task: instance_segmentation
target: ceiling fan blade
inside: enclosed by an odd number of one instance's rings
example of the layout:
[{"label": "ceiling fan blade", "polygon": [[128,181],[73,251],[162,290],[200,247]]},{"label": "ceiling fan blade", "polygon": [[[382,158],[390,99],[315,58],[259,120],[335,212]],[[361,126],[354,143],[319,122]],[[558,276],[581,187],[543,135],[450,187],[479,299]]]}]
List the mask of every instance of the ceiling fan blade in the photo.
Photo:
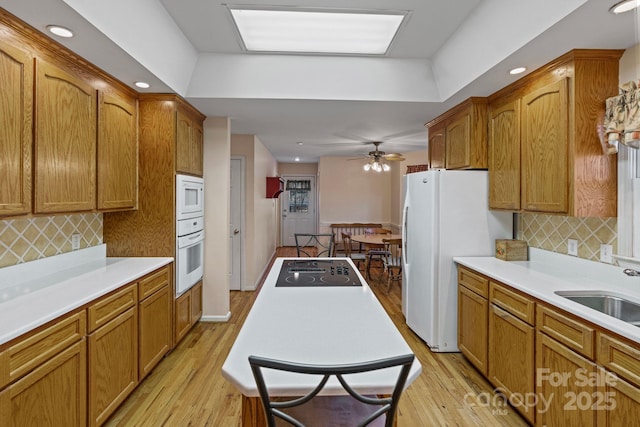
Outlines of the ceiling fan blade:
[{"label": "ceiling fan blade", "polygon": [[393,157],[389,158],[385,157],[385,160],[388,161],[402,161],[407,160],[403,157]]}]

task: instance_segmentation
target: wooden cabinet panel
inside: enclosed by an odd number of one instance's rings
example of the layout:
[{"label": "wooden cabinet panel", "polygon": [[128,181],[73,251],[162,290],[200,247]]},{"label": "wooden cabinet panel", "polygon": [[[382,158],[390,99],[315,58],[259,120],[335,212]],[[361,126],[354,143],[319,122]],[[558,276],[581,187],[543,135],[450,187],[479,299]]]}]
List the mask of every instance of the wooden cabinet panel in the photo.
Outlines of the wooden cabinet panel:
[{"label": "wooden cabinet panel", "polygon": [[[536,416],[536,425],[549,427],[558,426],[574,426],[587,427],[596,425],[596,411],[592,410],[593,397],[597,387],[587,381],[581,381],[582,376],[594,378],[596,374],[596,365],[543,333],[538,332],[536,338],[536,393],[548,403],[548,407],[539,406]],[[587,396],[589,400],[588,404],[583,406],[583,401],[579,396]]]},{"label": "wooden cabinet panel", "polygon": [[137,294],[137,287],[135,282],[120,289],[116,292],[93,303],[88,309],[88,326],[90,333],[105,324],[130,308],[135,307],[138,301]]},{"label": "wooden cabinet panel", "polygon": [[444,169],[445,167],[446,146],[445,135],[446,131],[444,126],[435,126],[428,129],[428,145],[430,169]]},{"label": "wooden cabinet panel", "polygon": [[522,185],[522,200],[523,208],[529,211],[564,213],[568,212],[569,169],[568,158],[569,143],[568,138],[568,77],[525,95],[522,100],[522,172],[523,178]]},{"label": "wooden cabinet panel", "polygon": [[[489,312],[488,357],[488,379],[508,398],[514,396],[514,400],[509,401],[518,403],[518,398],[524,396],[532,396],[534,392],[534,349],[535,329],[531,326],[505,311],[491,304]],[[531,423],[535,421],[535,407],[527,406],[523,404],[513,406]]]},{"label": "wooden cabinet panel", "polygon": [[135,306],[89,335],[89,357],[88,364],[89,380],[89,426],[95,426],[100,425],[106,420],[134,389],[138,382],[138,310]]},{"label": "wooden cabinet panel", "polygon": [[470,121],[471,119],[469,113],[465,115],[448,125],[446,129],[446,169],[458,169],[470,167],[470,151],[471,147],[470,132]]},{"label": "wooden cabinet panel", "polygon": [[461,351],[469,360],[483,375],[487,376],[487,368],[488,318],[488,300],[459,284],[458,291],[458,346]]},{"label": "wooden cabinet panel", "polygon": [[32,138],[33,82],[33,70],[34,64],[32,56],[0,40],[0,216],[31,213],[31,172]]},{"label": "wooden cabinet panel", "polygon": [[629,425],[632,420],[640,420],[640,389],[633,385],[615,376],[611,376],[605,369],[599,368],[599,378],[602,378],[599,390],[594,401],[597,406],[598,427],[616,427]]},{"label": "wooden cabinet panel", "polygon": [[192,310],[192,296],[189,290],[178,297],[175,301],[175,339],[175,343],[178,343],[186,334],[189,330],[192,324],[191,322]]},{"label": "wooden cabinet panel", "polygon": [[192,132],[193,124],[190,118],[178,109],[177,114],[176,141],[176,172],[191,173],[192,163],[191,159],[192,147]]},{"label": "wooden cabinet panel", "polygon": [[141,301],[154,293],[164,286],[170,284],[170,275],[171,271],[168,266],[160,269],[150,274],[139,280],[139,297]]},{"label": "wooden cabinet panel", "polygon": [[203,145],[204,141],[203,140],[203,129],[201,124],[194,122],[193,131],[193,143],[192,166],[192,170],[195,175],[202,177],[203,175],[203,159],[204,161]]},{"label": "wooden cabinet panel", "polygon": [[0,393],[0,415],[4,425],[25,427],[58,426],[86,426],[86,341],[82,339],[8,387]]},{"label": "wooden cabinet panel", "polygon": [[639,386],[640,386],[640,350],[638,345],[632,346],[604,333],[598,333],[598,343],[597,360],[598,364],[619,375]]},{"label": "wooden cabinet panel", "polygon": [[159,362],[166,353],[170,350],[171,344],[171,305],[173,301],[173,292],[167,281],[164,286],[147,298],[141,301],[139,305],[139,336],[140,340],[139,357],[139,380],[141,381]]},{"label": "wooden cabinet panel", "polygon": [[192,297],[191,306],[191,325],[193,325],[200,320],[202,316],[203,308],[202,304],[203,292],[203,281],[199,281],[191,290]]},{"label": "wooden cabinet panel", "polygon": [[97,159],[97,179],[98,191],[97,208],[102,210],[125,209],[131,209],[137,206],[137,103],[135,98],[127,96],[101,92],[99,108]]},{"label": "wooden cabinet panel", "polygon": [[491,281],[490,284],[490,302],[500,307],[521,320],[531,325],[535,325],[535,302],[528,297],[514,290],[512,290],[501,284]]},{"label": "wooden cabinet panel", "polygon": [[572,319],[556,310],[542,305],[538,304],[536,310],[536,327],[541,331],[552,337],[568,347],[593,360],[594,358],[594,352],[595,330],[591,327],[579,321]]},{"label": "wooden cabinet panel", "polygon": [[489,295],[489,280],[482,276],[464,267],[460,266],[458,268],[458,282],[462,285],[482,296],[486,299]]},{"label": "wooden cabinet panel", "polygon": [[92,210],[96,207],[96,122],[97,94],[96,90],[80,78],[61,69],[54,65],[38,60],[36,64],[35,151],[35,213],[69,212]]},{"label": "wooden cabinet panel", "polygon": [[[84,310],[67,316],[66,316],[47,327],[18,340],[15,344],[10,345],[6,352],[6,360],[8,368],[8,380],[12,382],[29,372],[72,344],[83,339],[86,334],[86,316]],[[1,388],[6,384],[0,384]]]},{"label": "wooden cabinet panel", "polygon": [[520,143],[520,100],[518,99],[496,108],[491,108],[489,118],[489,207],[493,209],[501,209],[516,210],[520,209],[521,170]]}]

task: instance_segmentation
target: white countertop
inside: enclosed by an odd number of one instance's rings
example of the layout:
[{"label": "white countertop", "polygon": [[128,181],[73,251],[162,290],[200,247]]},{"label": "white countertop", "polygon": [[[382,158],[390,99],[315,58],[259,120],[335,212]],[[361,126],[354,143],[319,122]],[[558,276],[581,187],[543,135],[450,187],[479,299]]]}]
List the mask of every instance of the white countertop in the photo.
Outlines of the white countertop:
[{"label": "white countertop", "polygon": [[159,268],[172,262],[173,258],[160,257],[148,258],[106,258],[106,244],[0,269],[0,345],[106,294]]},{"label": "white countertop", "polygon": [[[235,385],[244,395],[256,397],[258,393],[248,360],[249,354],[282,360],[313,364],[334,364],[355,363],[412,353],[412,351],[354,265],[352,261],[348,260],[364,286],[296,287],[274,287],[284,258],[278,258],[274,263],[252,308],[222,368],[223,376]],[[360,375],[349,383],[363,393],[390,393],[397,377],[397,370]],[[267,379],[271,393],[278,395],[295,395],[305,390],[310,391],[308,377],[306,382],[298,375],[269,372]],[[322,392],[326,394],[345,394],[341,387],[333,377]],[[408,386],[421,372],[421,364],[415,359],[407,381]]]},{"label": "white countertop", "polygon": [[454,257],[454,261],[530,295],[634,341],[640,343],[640,328],[555,294],[555,291],[587,290],[596,291],[606,291],[640,304],[640,277],[630,277],[621,272],[624,268],[529,247],[529,261],[503,261],[494,257]]}]

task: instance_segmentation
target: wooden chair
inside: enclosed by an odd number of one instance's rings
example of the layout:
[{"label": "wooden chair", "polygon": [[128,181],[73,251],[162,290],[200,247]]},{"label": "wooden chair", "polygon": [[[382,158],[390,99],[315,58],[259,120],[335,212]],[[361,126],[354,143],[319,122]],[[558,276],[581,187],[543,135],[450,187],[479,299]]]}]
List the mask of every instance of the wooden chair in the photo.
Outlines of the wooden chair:
[{"label": "wooden chair", "polygon": [[[322,233],[306,234],[296,233],[294,236],[296,244],[297,254],[298,257],[333,257],[334,241],[334,237],[333,233]],[[317,254],[313,251],[309,248],[317,248]]]},{"label": "wooden chair", "polygon": [[[376,425],[393,426],[398,402],[405,385],[414,357],[413,353],[369,362],[330,366],[305,364],[269,359],[252,355],[248,358],[258,389],[267,420],[268,427],[275,427],[277,418],[285,421],[289,424],[300,427],[315,425],[326,427],[338,425],[351,425],[355,426]],[[302,397],[278,398],[270,396],[262,370],[282,371],[304,375],[312,375],[318,378],[317,386]],[[366,396],[353,389],[347,382],[344,376],[349,375],[349,381],[353,379],[357,374],[400,367],[392,394],[388,397]],[[336,396],[318,396],[331,376],[335,376],[348,395]]]},{"label": "wooden chair", "polygon": [[387,293],[390,290],[392,282],[397,281],[401,283],[402,279],[402,239],[383,239],[385,254],[383,260],[384,270],[387,275]]},{"label": "wooden chair", "polygon": [[352,259],[359,270],[362,270],[366,264],[367,255],[363,253],[357,253],[359,252],[353,253],[352,250],[352,244],[351,235],[343,232],[342,235],[342,240],[344,252],[345,256]]},{"label": "wooden chair", "polygon": [[[366,275],[367,279],[371,279],[370,271],[371,267],[374,262],[378,263],[380,267],[384,270],[383,258],[386,254],[385,248],[383,244],[377,245],[368,245],[367,252],[366,271]],[[392,234],[391,230],[383,228],[369,228],[365,230],[365,234]]]}]

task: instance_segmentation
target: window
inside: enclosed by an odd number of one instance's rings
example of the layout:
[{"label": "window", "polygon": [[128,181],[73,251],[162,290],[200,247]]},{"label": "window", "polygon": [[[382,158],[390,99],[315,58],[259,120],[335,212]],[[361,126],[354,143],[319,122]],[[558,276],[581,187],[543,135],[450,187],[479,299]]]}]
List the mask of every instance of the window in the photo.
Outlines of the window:
[{"label": "window", "polygon": [[294,213],[305,213],[309,212],[309,197],[311,189],[311,184],[310,180],[288,180],[286,184],[286,188],[289,192],[289,212]]}]

